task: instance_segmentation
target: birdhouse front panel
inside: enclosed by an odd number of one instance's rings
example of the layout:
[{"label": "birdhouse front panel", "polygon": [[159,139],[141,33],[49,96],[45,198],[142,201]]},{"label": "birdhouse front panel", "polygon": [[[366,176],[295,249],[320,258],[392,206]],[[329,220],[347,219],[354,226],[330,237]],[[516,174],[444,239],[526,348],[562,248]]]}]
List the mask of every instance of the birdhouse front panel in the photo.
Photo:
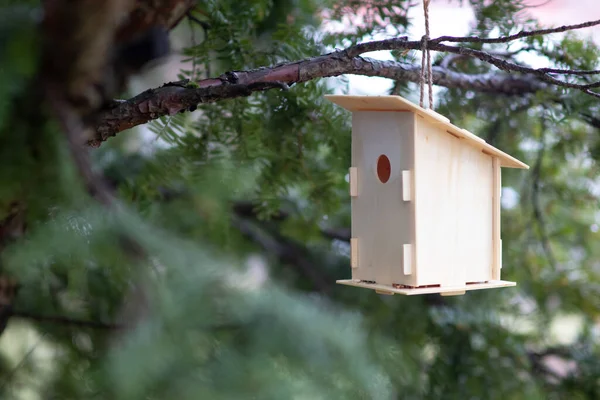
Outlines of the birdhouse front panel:
[{"label": "birdhouse front panel", "polygon": [[[412,244],[414,237],[414,202],[403,201],[403,173],[412,170],[414,162],[414,138],[415,118],[412,112],[365,111],[354,113],[352,121],[352,151],[351,186],[355,186],[352,198],[352,237],[356,239],[353,245],[356,258],[352,270],[352,278],[388,284],[399,283],[410,285],[415,285],[412,261],[404,255],[404,244]],[[406,257],[408,265],[402,265]]]},{"label": "birdhouse front panel", "polygon": [[415,134],[415,163],[414,168],[416,236],[416,286],[436,285],[447,286],[457,286],[464,285],[468,282],[486,282],[492,278],[493,256],[493,191],[494,180],[492,156],[484,153],[477,147],[466,145],[464,139],[449,133],[444,125],[428,118],[417,116]]}]

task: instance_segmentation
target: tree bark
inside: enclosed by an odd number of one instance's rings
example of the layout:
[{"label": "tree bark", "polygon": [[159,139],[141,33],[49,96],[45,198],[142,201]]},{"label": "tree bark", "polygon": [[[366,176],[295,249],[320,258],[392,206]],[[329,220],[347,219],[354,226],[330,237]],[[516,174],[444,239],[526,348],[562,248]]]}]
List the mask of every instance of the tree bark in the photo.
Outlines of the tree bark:
[{"label": "tree bark", "polygon": [[[114,107],[100,112],[96,118],[94,136],[87,144],[96,148],[109,138],[125,130],[161,117],[195,109],[198,104],[215,102],[221,100],[247,96],[255,92],[301,83],[320,78],[333,77],[348,74],[390,78],[394,80],[418,82],[420,78],[420,67],[414,65],[392,61],[383,61],[357,56],[353,57],[344,50],[299,61],[281,64],[271,67],[245,71],[235,71],[224,74],[217,78],[211,78],[192,83],[186,81],[166,84],[161,87],[148,90],[131,99],[117,103]],[[469,75],[438,66],[433,68],[433,80],[436,85],[452,88],[457,88],[508,95],[521,95],[546,89],[549,85],[530,74],[512,75],[503,72]]]}]

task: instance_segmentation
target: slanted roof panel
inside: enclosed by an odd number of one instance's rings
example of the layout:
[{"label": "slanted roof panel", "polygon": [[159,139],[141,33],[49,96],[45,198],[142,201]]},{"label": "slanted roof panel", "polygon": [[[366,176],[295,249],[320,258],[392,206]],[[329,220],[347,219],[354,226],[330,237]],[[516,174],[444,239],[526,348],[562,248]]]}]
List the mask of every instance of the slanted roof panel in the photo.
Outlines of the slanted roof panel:
[{"label": "slanted roof panel", "polygon": [[447,118],[431,110],[427,110],[399,96],[361,96],[339,95],[326,95],[325,98],[335,103],[352,112],[359,111],[406,111],[413,112],[429,120],[434,123],[442,125],[446,132],[460,138],[465,140],[467,144],[480,148],[485,153],[499,158],[502,167],[529,169],[529,166],[520,161],[515,158],[488,144],[481,138],[466,130],[453,125]]}]

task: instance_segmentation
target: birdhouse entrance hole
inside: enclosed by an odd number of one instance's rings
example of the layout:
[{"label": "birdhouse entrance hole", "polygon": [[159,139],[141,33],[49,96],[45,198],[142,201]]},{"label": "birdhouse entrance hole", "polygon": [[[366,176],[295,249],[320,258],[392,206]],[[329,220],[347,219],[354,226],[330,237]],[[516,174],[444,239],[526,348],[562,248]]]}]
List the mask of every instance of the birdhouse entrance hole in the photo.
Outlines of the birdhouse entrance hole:
[{"label": "birdhouse entrance hole", "polygon": [[377,175],[380,182],[385,183],[389,180],[391,173],[391,166],[389,158],[385,155],[381,155],[378,157],[377,164]]}]

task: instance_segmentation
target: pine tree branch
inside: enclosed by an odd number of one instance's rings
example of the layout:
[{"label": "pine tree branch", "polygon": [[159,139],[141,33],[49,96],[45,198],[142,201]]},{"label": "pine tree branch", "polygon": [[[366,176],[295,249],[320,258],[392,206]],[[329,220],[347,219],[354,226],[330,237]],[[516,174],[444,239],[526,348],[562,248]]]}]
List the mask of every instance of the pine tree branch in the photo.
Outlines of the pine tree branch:
[{"label": "pine tree branch", "polygon": [[[326,77],[332,77],[348,74],[383,77],[398,80],[418,82],[420,78],[419,66],[399,62],[374,60],[360,55],[368,52],[388,50],[421,50],[421,41],[410,41],[405,37],[362,43],[331,53],[301,60],[253,70],[228,72],[216,78],[211,78],[192,83],[185,81],[170,83],[158,88],[148,90],[129,100],[116,102],[112,107],[101,111],[95,118],[96,132],[88,142],[89,146],[98,146],[104,141],[122,131],[164,116],[196,109],[197,105],[221,100],[248,96],[255,92],[278,88]],[[556,79],[550,74],[562,74],[575,76],[594,75],[600,71],[570,70],[547,68],[533,68],[517,64],[487,52],[466,47],[448,46],[441,41],[463,42],[499,43],[531,36],[558,32],[598,25],[600,21],[591,21],[586,23],[536,31],[530,31],[495,39],[475,38],[456,38],[445,36],[428,41],[428,49],[474,58],[490,64],[507,73],[472,74],[461,74],[440,66],[434,68],[434,83],[441,86],[513,95],[521,95],[547,89],[549,85],[575,89],[600,99],[600,94],[590,90],[600,86],[600,82],[579,84]],[[511,75],[514,71],[520,75]]]},{"label": "pine tree branch", "polygon": [[124,329],[126,326],[113,323],[100,322],[94,321],[76,319],[62,316],[50,316],[42,315],[21,311],[16,311],[11,314],[11,317],[26,319],[42,323],[50,323],[62,325],[72,326],[80,328],[90,328],[104,330],[117,330]]},{"label": "pine tree branch", "polygon": [[[421,73],[418,66],[399,62],[378,60],[360,57],[348,58],[342,51],[331,54],[266,68],[248,71],[231,72],[220,77],[203,80],[192,85],[178,84],[180,85],[167,84],[158,88],[148,90],[129,100],[116,103],[114,107],[100,112],[96,119],[96,131],[94,137],[87,142],[91,146],[96,147],[119,132],[164,116],[196,109],[198,104],[208,103],[250,95],[254,92],[305,82],[313,79],[351,74],[418,82]],[[457,88],[511,95],[521,95],[546,89],[547,85],[531,75],[514,76],[500,73],[478,74],[464,74],[440,67],[433,67],[433,79],[435,84],[451,88]],[[230,76],[235,76],[234,81],[230,81]]]},{"label": "pine tree branch", "polygon": [[476,36],[464,37],[442,36],[431,40],[430,42],[437,43],[443,42],[466,43],[481,43],[485,44],[504,43],[520,39],[529,37],[546,35],[554,33],[558,33],[591,27],[593,26],[600,25],[600,19],[572,25],[566,25],[555,28],[543,29],[528,31],[522,31],[516,34],[495,38],[481,38]]},{"label": "pine tree branch", "polygon": [[285,238],[278,233],[268,233],[246,219],[234,217],[231,222],[240,232],[243,235],[258,245],[264,250],[266,254],[276,257],[282,264],[286,264],[294,267],[300,274],[310,281],[315,289],[320,293],[325,294],[329,294],[332,289],[332,283],[324,276],[320,273],[317,265],[311,260],[304,247],[287,238]]},{"label": "pine tree branch", "polygon": [[326,238],[333,240],[337,240],[341,241],[350,242],[351,234],[351,228],[339,228],[335,229],[331,228],[321,229],[321,234]]},{"label": "pine tree branch", "polygon": [[[589,84],[577,84],[564,81],[555,78],[549,75],[546,68],[542,68],[538,69],[516,64],[494,56],[486,52],[465,47],[456,47],[439,44],[429,46],[430,49],[440,51],[461,54],[475,58],[493,65],[499,69],[508,72],[518,72],[524,74],[531,74],[535,76],[540,80],[555,86],[577,89],[593,97],[600,98],[600,94],[589,90],[600,86],[600,82],[596,82]],[[572,71],[567,72],[571,75],[587,75],[595,73],[595,71]],[[554,69],[552,73],[566,73],[567,70]]]},{"label": "pine tree branch", "polygon": [[[258,215],[257,211],[259,208],[259,203],[248,201],[236,201],[232,206],[232,210],[237,217],[258,221]],[[324,228],[319,231],[324,238],[333,239],[350,242],[350,228]],[[275,221],[279,222],[284,221],[290,218],[290,213],[280,209],[275,212],[274,214],[269,217],[269,221]]]},{"label": "pine tree branch", "polygon": [[[540,68],[533,68],[511,62],[503,58],[495,56],[491,53],[466,47],[462,47],[450,46],[430,40],[427,46],[429,50],[457,54],[474,58],[493,65],[499,69],[506,72],[517,72],[523,74],[529,74],[533,75],[542,81],[555,86],[577,89],[596,98],[600,98],[600,94],[589,90],[600,86],[600,82],[594,82],[590,84],[576,84],[560,80],[550,76],[550,73],[576,75],[589,75],[597,73],[597,70],[586,71]],[[420,49],[421,41],[406,41],[405,37],[359,44],[346,50],[347,54],[354,55],[361,54],[366,52],[386,50],[404,50],[409,49],[416,50]]]}]

